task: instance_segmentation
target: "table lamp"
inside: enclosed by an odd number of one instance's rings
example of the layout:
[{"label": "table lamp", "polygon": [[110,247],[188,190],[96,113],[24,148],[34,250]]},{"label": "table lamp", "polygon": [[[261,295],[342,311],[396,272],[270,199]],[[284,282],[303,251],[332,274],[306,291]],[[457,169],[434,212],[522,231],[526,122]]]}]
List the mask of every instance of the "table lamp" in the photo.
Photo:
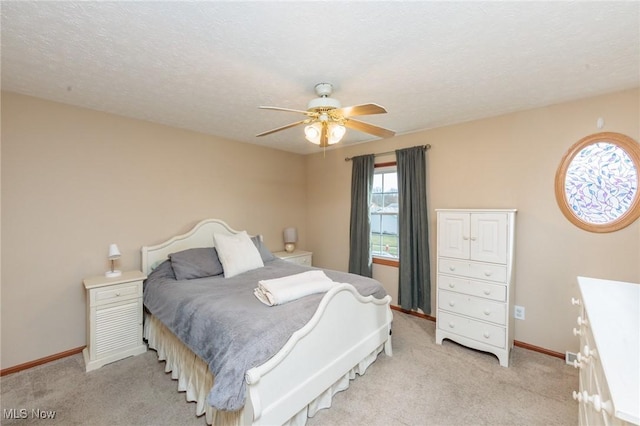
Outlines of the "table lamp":
[{"label": "table lamp", "polygon": [[116,244],[110,244],[109,249],[108,259],[110,260],[111,264],[111,270],[106,272],[105,275],[107,277],[117,277],[121,275],[121,270],[115,270],[114,267],[115,260],[120,258],[121,254]]},{"label": "table lamp", "polygon": [[285,251],[289,253],[293,252],[295,249],[295,244],[297,241],[297,229],[292,227],[288,227],[290,228],[285,228],[284,233]]}]

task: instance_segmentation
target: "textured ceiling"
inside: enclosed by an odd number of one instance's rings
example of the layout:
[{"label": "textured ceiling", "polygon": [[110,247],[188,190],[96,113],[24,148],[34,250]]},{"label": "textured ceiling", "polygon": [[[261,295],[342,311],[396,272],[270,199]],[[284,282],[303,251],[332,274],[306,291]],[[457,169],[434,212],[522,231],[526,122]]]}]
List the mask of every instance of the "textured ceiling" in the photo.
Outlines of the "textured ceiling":
[{"label": "textured ceiling", "polygon": [[[302,119],[299,114],[258,109],[259,104],[305,110],[316,83],[330,82],[343,106],[372,102],[385,106],[389,114],[359,117],[364,121],[392,129],[401,134],[640,86],[640,2],[301,2],[57,2],[1,1],[1,89],[201,132],[237,141],[258,144],[302,154],[318,152],[319,148],[305,141],[302,126],[259,138],[255,134]],[[349,129],[342,144],[352,144],[373,140],[372,136]]]}]

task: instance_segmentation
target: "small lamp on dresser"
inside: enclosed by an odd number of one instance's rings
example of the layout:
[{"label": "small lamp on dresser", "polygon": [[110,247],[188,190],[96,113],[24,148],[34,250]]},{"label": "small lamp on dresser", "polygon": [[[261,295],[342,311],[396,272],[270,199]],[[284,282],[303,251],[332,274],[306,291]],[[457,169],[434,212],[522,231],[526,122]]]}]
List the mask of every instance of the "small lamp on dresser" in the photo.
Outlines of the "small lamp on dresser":
[{"label": "small lamp on dresser", "polygon": [[297,241],[297,229],[292,227],[288,227],[290,228],[285,228],[284,233],[285,251],[289,253],[293,252],[295,249],[295,244]]},{"label": "small lamp on dresser", "polygon": [[121,271],[114,268],[115,259],[116,260],[120,258],[121,254],[116,244],[110,244],[109,249],[108,259],[110,260],[111,266],[111,270],[106,272],[105,276],[110,278],[114,277],[118,277],[121,275]]}]

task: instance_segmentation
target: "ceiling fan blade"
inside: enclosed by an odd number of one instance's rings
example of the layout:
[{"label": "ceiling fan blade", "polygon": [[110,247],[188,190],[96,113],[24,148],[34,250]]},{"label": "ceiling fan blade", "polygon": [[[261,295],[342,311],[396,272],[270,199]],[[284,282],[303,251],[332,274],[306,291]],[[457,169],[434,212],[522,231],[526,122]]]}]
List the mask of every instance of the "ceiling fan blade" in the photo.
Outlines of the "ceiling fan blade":
[{"label": "ceiling fan blade", "polygon": [[255,136],[258,137],[268,135],[273,133],[287,129],[301,124],[304,124],[306,120],[303,120],[293,123],[277,128],[258,134]]},{"label": "ceiling fan blade", "polygon": [[344,125],[349,128],[377,136],[383,138],[391,137],[395,135],[394,131],[390,130],[367,123],[363,122],[353,119],[348,119],[344,121]]},{"label": "ceiling fan blade", "polygon": [[283,111],[300,113],[304,114],[308,116],[317,116],[317,113],[313,111],[309,111],[294,109],[280,107],[268,106],[259,106],[260,109],[266,109],[270,110]]},{"label": "ceiling fan blade", "polygon": [[319,146],[322,147],[327,147],[329,146],[328,133],[328,127],[327,122],[322,122],[322,125],[320,138],[320,142]]},{"label": "ceiling fan blade", "polygon": [[377,104],[370,103],[368,104],[364,104],[352,106],[337,109],[330,111],[334,114],[338,114],[346,118],[351,116],[364,115],[378,114],[383,113],[387,113],[385,108]]}]

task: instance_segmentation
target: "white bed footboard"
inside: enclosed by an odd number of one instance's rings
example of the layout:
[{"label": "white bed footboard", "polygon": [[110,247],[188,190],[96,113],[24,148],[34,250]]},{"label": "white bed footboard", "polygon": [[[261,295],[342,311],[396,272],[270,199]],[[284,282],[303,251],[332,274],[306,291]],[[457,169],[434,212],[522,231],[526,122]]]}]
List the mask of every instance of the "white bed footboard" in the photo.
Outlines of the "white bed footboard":
[{"label": "white bed footboard", "polygon": [[390,331],[392,318],[390,307],[391,298],[377,299],[372,296],[362,297],[351,284],[342,284],[331,289],[323,299],[317,311],[309,322],[301,329],[294,333],[282,350],[264,364],[248,371],[246,375],[248,386],[248,404],[245,408],[245,424],[283,424],[327,389],[368,355],[384,344],[386,355],[392,355]]}]

